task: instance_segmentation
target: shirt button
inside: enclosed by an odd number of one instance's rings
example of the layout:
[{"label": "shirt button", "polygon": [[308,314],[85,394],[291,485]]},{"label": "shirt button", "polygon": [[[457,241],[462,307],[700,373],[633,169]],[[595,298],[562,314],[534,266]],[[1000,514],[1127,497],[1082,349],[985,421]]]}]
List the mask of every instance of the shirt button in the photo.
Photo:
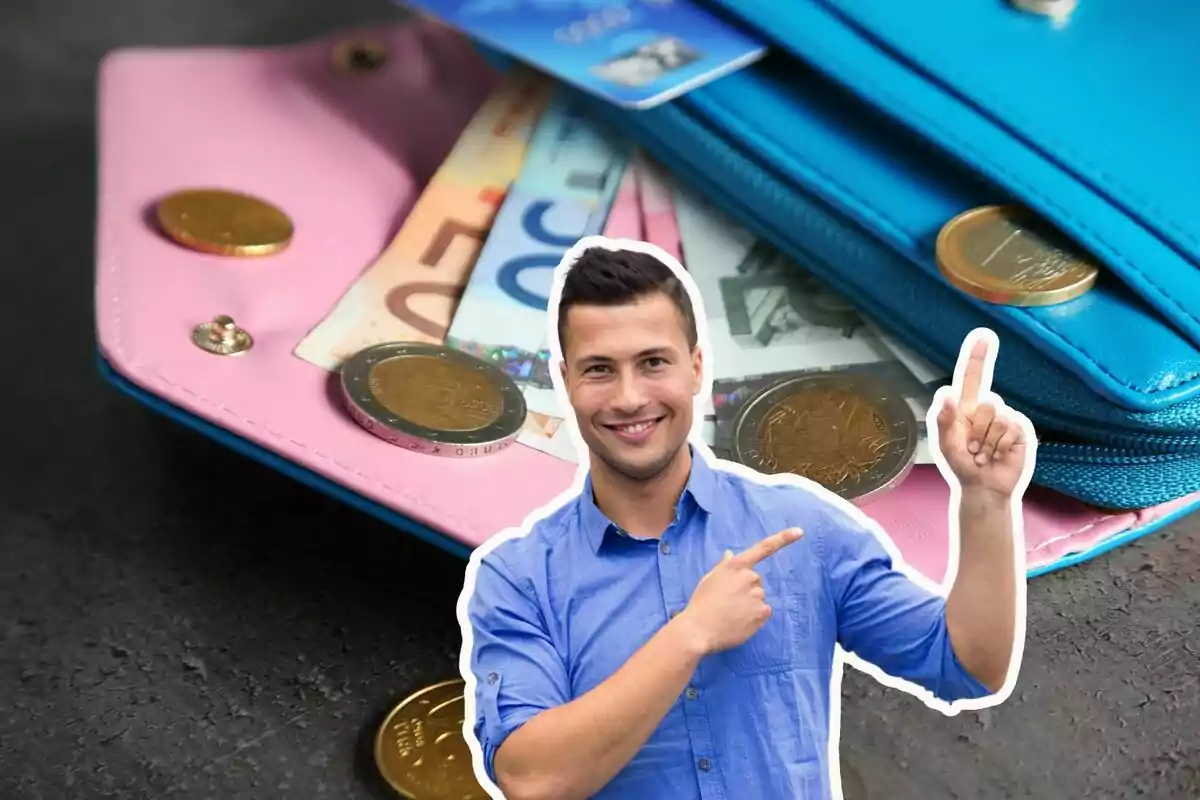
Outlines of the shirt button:
[{"label": "shirt button", "polygon": [[664,541],[660,543],[660,550],[664,555],[669,554],[671,549],[669,543]]},{"label": "shirt button", "polygon": [[487,679],[488,684],[493,685],[497,682],[498,678],[498,674],[496,672],[492,672],[488,674]]},{"label": "shirt button", "polygon": [[686,698],[689,700],[695,700],[698,696],[698,690],[693,687],[688,687],[685,693]]},{"label": "shirt button", "polygon": [[707,772],[710,768],[711,765],[709,759],[705,758],[700,758],[698,761],[698,766],[701,771]]}]

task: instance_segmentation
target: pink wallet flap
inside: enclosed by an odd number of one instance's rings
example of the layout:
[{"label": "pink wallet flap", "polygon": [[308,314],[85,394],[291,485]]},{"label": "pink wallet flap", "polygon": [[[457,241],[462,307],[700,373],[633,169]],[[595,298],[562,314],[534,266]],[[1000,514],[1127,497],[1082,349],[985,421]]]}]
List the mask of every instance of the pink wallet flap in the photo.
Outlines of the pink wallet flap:
[{"label": "pink wallet flap", "polygon": [[[345,32],[318,41],[271,49],[131,49],[110,54],[101,65],[99,93],[99,200],[96,308],[100,351],[120,376],[156,396],[472,548],[522,519],[572,486],[576,466],[517,444],[488,457],[461,460],[418,454],[390,445],[360,428],[342,409],[333,374],[293,356],[293,350],[394,236],[417,196],[497,80],[466,40],[438,23],[419,21]],[[156,230],[150,211],[163,195],[188,187],[223,187],[263,197],[285,210],[295,223],[294,241],[283,253],[262,258],[239,259],[200,254],[170,242]],[[948,488],[934,467],[918,467],[901,487],[866,506],[914,566],[936,581],[946,572]],[[1033,488],[1026,498],[1025,527],[1031,570],[1151,519],[1156,513],[1105,513]],[[193,326],[228,314],[255,339],[252,349],[236,357],[214,356],[191,343]],[[377,69],[354,73],[336,68],[338,48],[359,40],[380,44],[387,57]]]}]

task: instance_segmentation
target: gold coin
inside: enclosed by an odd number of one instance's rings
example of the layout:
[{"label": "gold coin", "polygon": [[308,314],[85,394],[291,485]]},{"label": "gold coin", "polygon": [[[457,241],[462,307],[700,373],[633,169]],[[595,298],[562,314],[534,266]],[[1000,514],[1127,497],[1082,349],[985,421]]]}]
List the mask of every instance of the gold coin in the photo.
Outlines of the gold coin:
[{"label": "gold coin", "polygon": [[277,207],[257,197],[222,189],[191,189],[173,193],[159,202],[157,208],[157,219],[164,232],[177,243],[196,251],[224,256],[255,257],[279,253],[290,244],[294,228],[289,217]]},{"label": "gold coin", "polygon": [[474,776],[471,753],[462,732],[465,710],[463,696],[465,684],[460,678],[432,685],[415,693],[400,703],[387,717],[376,736],[375,757],[378,768],[389,785],[402,796],[411,800],[486,800],[488,796]]},{"label": "gold coin", "polygon": [[848,370],[805,375],[772,384],[747,401],[739,410],[733,424],[731,455],[735,461],[767,474],[792,473],[815,482],[847,499],[860,499],[897,484],[908,474],[915,456],[917,440],[917,420],[907,401],[891,383]]},{"label": "gold coin", "polygon": [[500,388],[484,373],[458,362],[431,355],[413,355],[384,360],[372,366],[368,380],[370,388],[377,401],[390,412],[422,427],[446,431],[468,431],[483,428],[495,422],[501,413],[503,403]]},{"label": "gold coin", "polygon": [[356,353],[341,366],[342,393],[351,416],[363,427],[391,444],[418,452],[449,457],[475,457],[496,453],[510,446],[518,438],[527,417],[527,407],[519,386],[505,373],[490,363],[445,346],[416,342],[391,342],[370,346]]},{"label": "gold coin", "polygon": [[1030,210],[1019,206],[984,206],[959,214],[941,229],[936,244],[936,256],[940,270],[949,282],[960,290],[987,302],[1015,306],[1045,306],[1061,303],[1078,297],[1093,288],[1099,273],[1098,266],[1059,232],[1051,228]]}]

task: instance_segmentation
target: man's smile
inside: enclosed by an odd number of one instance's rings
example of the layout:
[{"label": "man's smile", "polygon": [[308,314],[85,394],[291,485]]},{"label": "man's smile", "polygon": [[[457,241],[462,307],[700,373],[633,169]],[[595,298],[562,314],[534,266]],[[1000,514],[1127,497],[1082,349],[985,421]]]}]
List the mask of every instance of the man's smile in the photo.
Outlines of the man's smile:
[{"label": "man's smile", "polygon": [[636,444],[644,441],[652,435],[666,415],[615,424],[603,424],[603,427],[615,433],[618,438],[625,443]]}]

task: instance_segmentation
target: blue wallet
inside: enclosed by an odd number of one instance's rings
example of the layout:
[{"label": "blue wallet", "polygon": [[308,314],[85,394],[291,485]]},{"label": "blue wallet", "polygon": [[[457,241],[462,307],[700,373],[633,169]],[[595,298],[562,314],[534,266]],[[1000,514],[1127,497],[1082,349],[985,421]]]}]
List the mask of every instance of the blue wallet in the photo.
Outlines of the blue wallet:
[{"label": "blue wallet", "polygon": [[[1000,0],[910,0],[904,3],[867,3],[844,0],[717,0],[723,9],[769,38],[774,48],[763,61],[650,110],[628,111],[589,97],[579,99],[747,229],[769,240],[849,297],[896,338],[950,373],[967,332],[989,326],[1002,337],[993,384],[1007,403],[1031,417],[1040,435],[1035,482],[1102,507],[1130,508],[1161,503],[1200,489],[1200,200],[1200,162],[1194,155],[1200,115],[1190,83],[1200,72],[1200,56],[1188,32],[1200,29],[1200,5],[1154,1],[1132,5],[1114,0],[1086,0],[1063,25]],[[1095,288],[1074,300],[1046,307],[1013,307],[978,300],[951,286],[936,267],[935,240],[947,221],[976,206],[1016,203],[1033,210],[1092,255],[1104,267]]]},{"label": "blue wallet", "polygon": [[[96,319],[101,371],[116,387],[180,423],[461,557],[572,485],[575,466],[525,447],[511,447],[496,459],[442,459],[405,451],[363,431],[346,413],[332,372],[295,357],[294,350],[395,234],[396,217],[407,218],[457,136],[495,85],[494,76],[448,28],[427,21],[332,33],[318,40],[275,48],[132,49],[107,56],[99,77]],[[999,193],[939,150],[778,49],[770,61],[649,113],[626,113],[579,94],[641,140],[714,199],[837,282],[919,349],[948,366],[960,346],[954,326],[993,325],[1005,337],[999,361],[1004,396],[1047,411],[1041,418],[1040,482],[1075,487],[1078,495],[1133,505],[1173,497],[1192,483],[1195,452],[1186,446],[1187,393],[1161,408],[1137,411],[1111,399],[1059,360],[1076,354],[1023,334],[1017,310],[976,305],[941,283],[925,249],[943,218]],[[147,208],[177,187],[225,184],[277,201],[300,222],[293,246],[268,260],[227,259],[178,247],[148,222]],[[1200,493],[1126,512],[1104,513],[1035,487],[1025,500],[1030,576],[1087,560],[1195,511]],[[946,518],[924,513],[944,505],[944,481],[927,466],[914,470],[912,491],[880,497],[871,510],[935,581],[948,557],[939,549]],[[252,339],[253,348],[231,359],[214,355],[204,331],[215,315],[229,313]],[[1112,304],[1112,292],[1091,291],[1088,302],[1140,309],[1153,336],[1167,330],[1162,317],[1127,287]],[[350,70],[344,58],[366,40],[388,55],[385,66]],[[787,151],[766,146],[765,132],[781,118],[793,126]],[[1078,302],[1056,309],[1076,312],[1096,340],[1104,337],[1091,307]],[[878,223],[880,208],[913,231],[911,245]],[[719,101],[746,104],[725,118],[701,113]],[[1182,334],[1172,341],[1177,365],[1192,357]],[[861,210],[851,214],[843,193],[855,183]],[[1045,419],[1079,425],[1075,441]],[[801,165],[777,170],[771,159]],[[789,90],[770,82],[782,74]],[[1148,359],[1161,371],[1170,361]],[[1117,332],[1133,342],[1134,328]]]}]

